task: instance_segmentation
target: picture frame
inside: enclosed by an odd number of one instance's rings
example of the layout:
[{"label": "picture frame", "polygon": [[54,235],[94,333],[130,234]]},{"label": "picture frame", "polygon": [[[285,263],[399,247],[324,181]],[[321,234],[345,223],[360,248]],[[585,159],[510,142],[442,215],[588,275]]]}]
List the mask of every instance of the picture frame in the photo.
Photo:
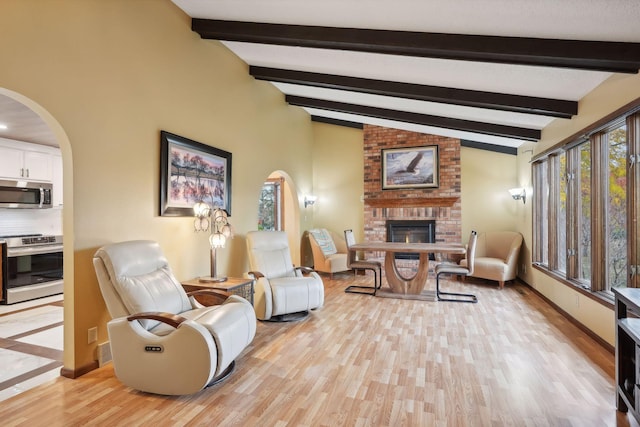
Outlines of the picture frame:
[{"label": "picture frame", "polygon": [[161,135],[160,184],[160,216],[193,216],[193,205],[200,201],[207,202],[212,208],[222,208],[231,216],[231,175],[232,153],[162,130]]},{"label": "picture frame", "polygon": [[437,145],[426,146],[388,149],[381,149],[382,163],[382,190],[394,189],[423,188],[439,188],[439,154]]}]

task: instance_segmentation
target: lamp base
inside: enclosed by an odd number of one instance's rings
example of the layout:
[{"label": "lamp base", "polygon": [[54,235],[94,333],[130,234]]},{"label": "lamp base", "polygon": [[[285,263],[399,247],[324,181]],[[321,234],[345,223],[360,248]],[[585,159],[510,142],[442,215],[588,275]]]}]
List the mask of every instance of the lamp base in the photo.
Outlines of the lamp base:
[{"label": "lamp base", "polygon": [[226,275],[225,277],[204,277],[198,278],[198,281],[201,283],[216,283],[223,282],[227,280],[227,279]]}]

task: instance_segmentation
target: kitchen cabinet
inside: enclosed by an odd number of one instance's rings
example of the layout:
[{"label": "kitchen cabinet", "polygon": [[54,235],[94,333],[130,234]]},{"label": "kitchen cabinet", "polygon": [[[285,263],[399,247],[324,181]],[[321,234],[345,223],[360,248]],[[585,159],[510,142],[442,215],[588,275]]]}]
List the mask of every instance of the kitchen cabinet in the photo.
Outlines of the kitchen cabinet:
[{"label": "kitchen cabinet", "polygon": [[52,207],[63,207],[63,163],[61,154],[54,154],[52,157],[52,181],[53,185],[52,194]]},{"label": "kitchen cabinet", "polygon": [[50,182],[52,179],[52,147],[43,146],[5,139],[0,139],[0,179],[15,179],[39,181],[45,181]]}]

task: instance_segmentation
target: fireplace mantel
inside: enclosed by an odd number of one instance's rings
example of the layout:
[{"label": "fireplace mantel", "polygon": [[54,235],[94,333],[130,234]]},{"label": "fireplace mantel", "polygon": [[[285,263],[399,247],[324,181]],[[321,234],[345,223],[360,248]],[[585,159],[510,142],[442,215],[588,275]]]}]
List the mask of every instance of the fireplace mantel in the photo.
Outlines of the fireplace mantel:
[{"label": "fireplace mantel", "polygon": [[459,199],[459,197],[426,197],[422,198],[410,197],[404,198],[373,198],[364,200],[364,204],[375,208],[401,208],[424,207],[452,207]]}]

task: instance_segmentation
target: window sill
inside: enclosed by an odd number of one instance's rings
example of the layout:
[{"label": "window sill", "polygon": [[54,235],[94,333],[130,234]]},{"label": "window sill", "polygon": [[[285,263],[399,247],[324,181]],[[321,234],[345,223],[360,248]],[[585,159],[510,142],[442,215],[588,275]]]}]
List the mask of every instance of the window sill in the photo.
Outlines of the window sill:
[{"label": "window sill", "polygon": [[615,306],[615,302],[613,293],[605,291],[592,291],[583,284],[577,281],[568,279],[555,272],[548,269],[544,265],[532,264],[533,268],[550,277],[562,284],[583,295],[603,305],[604,306],[613,310]]}]

